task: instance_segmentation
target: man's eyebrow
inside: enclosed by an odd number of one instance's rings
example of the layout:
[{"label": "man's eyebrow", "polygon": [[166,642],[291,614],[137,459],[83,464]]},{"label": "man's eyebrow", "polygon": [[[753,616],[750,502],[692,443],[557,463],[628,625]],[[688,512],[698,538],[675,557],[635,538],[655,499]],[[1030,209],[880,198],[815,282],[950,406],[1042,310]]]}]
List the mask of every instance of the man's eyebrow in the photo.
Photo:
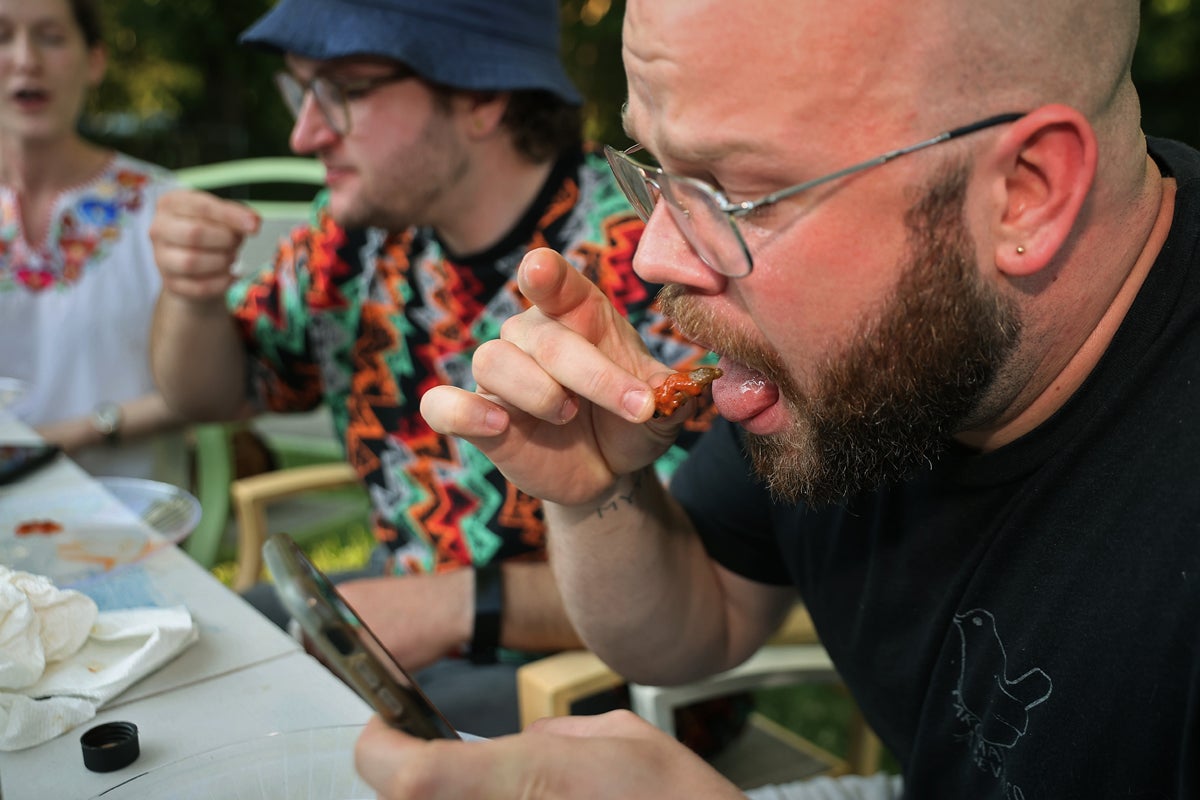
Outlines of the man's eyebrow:
[{"label": "man's eyebrow", "polygon": [[[717,163],[734,155],[752,154],[760,150],[754,142],[741,139],[728,139],[717,141],[694,141],[686,143],[667,140],[658,143],[664,151],[670,153],[673,158],[690,164],[708,164]],[[622,104],[620,116],[623,130],[632,141],[642,143],[630,120],[628,100]],[[649,155],[659,155],[647,147],[646,152]]]}]

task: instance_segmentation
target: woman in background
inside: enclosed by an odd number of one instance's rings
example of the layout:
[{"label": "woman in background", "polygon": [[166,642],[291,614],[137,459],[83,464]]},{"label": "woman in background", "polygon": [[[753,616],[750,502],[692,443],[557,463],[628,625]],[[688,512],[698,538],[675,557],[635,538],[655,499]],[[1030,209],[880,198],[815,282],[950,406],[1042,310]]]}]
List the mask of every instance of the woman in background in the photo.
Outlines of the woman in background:
[{"label": "woman in background", "polygon": [[152,477],[177,483],[187,482],[186,459],[177,419],[167,408],[153,385],[147,362],[149,323],[160,284],[147,233],[158,195],[174,185],[168,171],[92,144],[76,130],[88,91],[101,83],[107,61],[94,0],[0,0],[0,375],[24,380],[26,388],[11,410],[49,441],[59,444],[93,474]]}]

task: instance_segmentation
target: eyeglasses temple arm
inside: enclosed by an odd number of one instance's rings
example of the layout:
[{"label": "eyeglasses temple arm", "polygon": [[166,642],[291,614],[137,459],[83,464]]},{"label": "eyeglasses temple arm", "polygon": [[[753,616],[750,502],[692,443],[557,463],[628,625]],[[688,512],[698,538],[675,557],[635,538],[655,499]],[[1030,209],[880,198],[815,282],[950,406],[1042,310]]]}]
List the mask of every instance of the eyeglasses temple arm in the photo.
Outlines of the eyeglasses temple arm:
[{"label": "eyeglasses temple arm", "polygon": [[773,203],[828,182],[868,169],[884,164],[899,157],[951,139],[958,138],[988,128],[1015,121],[1026,114],[1013,112],[998,115],[943,132],[933,137],[908,146],[890,151],[872,159],[850,166],[838,171],[804,183],[784,189],[755,201],[733,204],[723,210],[727,213],[745,214],[757,207]]}]

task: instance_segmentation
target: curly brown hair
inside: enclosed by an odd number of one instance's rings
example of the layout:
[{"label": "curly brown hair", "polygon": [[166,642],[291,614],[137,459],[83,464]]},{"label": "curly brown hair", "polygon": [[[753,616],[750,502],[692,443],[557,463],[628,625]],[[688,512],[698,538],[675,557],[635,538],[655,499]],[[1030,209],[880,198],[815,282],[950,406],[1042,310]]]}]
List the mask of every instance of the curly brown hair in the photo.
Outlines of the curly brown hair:
[{"label": "curly brown hair", "polygon": [[580,148],[583,128],[581,109],[544,90],[519,90],[512,92],[501,123],[511,132],[517,150],[534,162],[543,162],[569,150]]},{"label": "curly brown hair", "polygon": [[[509,132],[519,153],[536,164],[556,158],[561,154],[580,147],[582,143],[583,122],[581,109],[544,90],[512,90],[501,123]],[[469,91],[425,81],[433,91],[435,100],[443,110],[449,110],[451,98],[459,93]]]}]

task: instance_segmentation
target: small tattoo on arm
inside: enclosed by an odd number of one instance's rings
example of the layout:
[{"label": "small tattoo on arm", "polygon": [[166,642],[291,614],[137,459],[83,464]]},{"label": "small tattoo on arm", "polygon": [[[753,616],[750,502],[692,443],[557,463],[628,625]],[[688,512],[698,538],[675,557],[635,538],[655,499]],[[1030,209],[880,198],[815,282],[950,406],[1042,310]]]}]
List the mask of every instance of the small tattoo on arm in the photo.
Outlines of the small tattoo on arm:
[{"label": "small tattoo on arm", "polygon": [[596,508],[596,514],[598,518],[604,518],[605,514],[615,513],[626,507],[635,506],[635,501],[643,485],[645,474],[644,470],[629,476],[630,485],[628,489],[618,488],[612,498],[605,503]]}]

